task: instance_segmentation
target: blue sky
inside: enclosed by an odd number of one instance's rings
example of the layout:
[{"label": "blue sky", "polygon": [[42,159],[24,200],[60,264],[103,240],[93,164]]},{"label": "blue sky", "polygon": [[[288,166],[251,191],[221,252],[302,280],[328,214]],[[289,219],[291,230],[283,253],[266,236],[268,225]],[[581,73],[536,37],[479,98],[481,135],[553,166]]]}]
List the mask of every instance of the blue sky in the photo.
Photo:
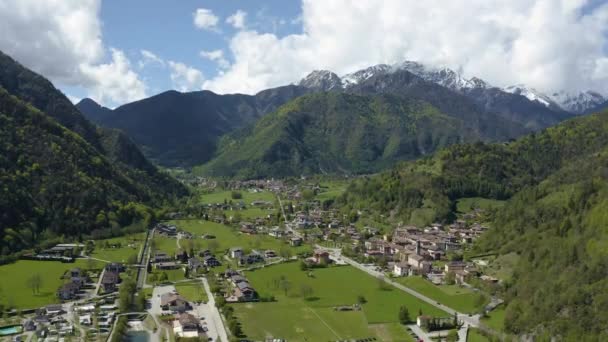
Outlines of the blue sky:
[{"label": "blue sky", "polygon": [[326,69],[341,75],[381,63],[399,63],[409,60],[435,67],[448,67],[462,72],[465,77],[478,77],[495,86],[524,85],[549,95],[561,90],[571,93],[592,89],[608,96],[608,0],[264,0],[252,1],[188,0],[4,0],[0,2],[0,49],[28,67],[48,78],[74,101],[88,96],[107,106],[114,107],[171,89],[182,91],[210,90],[220,94],[235,93],[254,94],[261,90],[296,82],[313,70]]},{"label": "blue sky", "polygon": [[[301,32],[301,2],[294,0],[276,0],[260,1],[184,0],[174,1],[152,0],[132,0],[126,1],[110,0],[102,2],[99,14],[104,42],[106,46],[123,50],[134,65],[141,57],[141,50],[148,50],[164,60],[171,60],[183,63],[201,71],[205,78],[210,78],[218,74],[218,63],[200,57],[199,52],[221,49],[224,53],[227,60],[232,61],[227,49],[230,39],[238,30],[224,20],[239,10],[247,12],[246,26],[261,33],[273,33],[279,37]],[[148,88],[148,96],[176,87],[172,83],[166,67],[152,63],[143,68],[138,68],[138,72]],[[197,29],[193,23],[193,15],[197,8],[209,9],[219,19],[216,30]],[[79,98],[87,97],[86,88],[64,85],[61,87],[70,95]],[[106,53],[106,60],[111,58]]]}]

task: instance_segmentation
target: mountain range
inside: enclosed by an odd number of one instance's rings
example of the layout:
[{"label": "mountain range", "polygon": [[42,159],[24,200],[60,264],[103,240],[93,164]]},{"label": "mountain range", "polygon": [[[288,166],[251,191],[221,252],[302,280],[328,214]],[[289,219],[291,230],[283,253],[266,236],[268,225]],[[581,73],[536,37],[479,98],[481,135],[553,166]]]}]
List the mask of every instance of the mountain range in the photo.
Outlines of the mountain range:
[{"label": "mountain range", "polygon": [[38,244],[43,236],[46,242],[51,242],[63,235],[75,236],[118,233],[121,228],[142,220],[151,220],[152,208],[175,197],[185,195],[188,191],[180,183],[160,171],[144,157],[135,144],[122,132],[114,129],[100,128],[89,122],[69,100],[47,80],[24,67],[5,54],[0,53],[0,182],[0,209],[0,249],[2,257],[25,248],[32,248]]},{"label": "mountain range", "polygon": [[[91,120],[102,126],[121,130],[136,142],[148,158],[161,165],[171,167],[179,166],[192,167],[212,162],[214,158],[232,158],[225,149],[219,149],[221,138],[233,134],[237,134],[224,140],[234,140],[236,136],[243,138],[243,132],[257,133],[253,128],[262,117],[306,94],[326,92],[338,92],[363,96],[393,95],[408,100],[422,101],[432,106],[445,115],[461,120],[461,125],[471,128],[478,139],[488,141],[513,139],[524,134],[554,125],[577,114],[563,108],[587,108],[604,98],[591,96],[567,97],[570,102],[542,101],[532,96],[532,92],[521,87],[504,89],[492,86],[478,78],[467,79],[455,71],[445,68],[431,68],[415,62],[405,62],[395,65],[376,65],[341,77],[330,71],[320,70],[312,72],[296,84],[265,90],[254,95],[221,95],[208,91],[185,92],[169,91],[138,101],[121,106],[113,110],[100,106],[90,99],[83,99],[76,107]],[[335,166],[328,168],[306,169],[312,172],[322,172],[328,170],[341,170],[348,173],[358,170]],[[235,169],[228,174],[244,174]],[[212,170],[208,166],[199,170]],[[229,165],[223,162],[214,164]]]}]

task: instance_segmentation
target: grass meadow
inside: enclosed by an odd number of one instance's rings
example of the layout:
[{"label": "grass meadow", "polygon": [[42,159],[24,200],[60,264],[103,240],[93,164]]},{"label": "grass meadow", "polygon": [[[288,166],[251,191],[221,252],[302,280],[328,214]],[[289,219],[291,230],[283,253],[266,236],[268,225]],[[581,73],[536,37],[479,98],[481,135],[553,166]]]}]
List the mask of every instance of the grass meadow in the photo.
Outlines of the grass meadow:
[{"label": "grass meadow", "polygon": [[[247,272],[246,276],[262,297],[275,296],[276,302],[235,304],[236,313],[248,338],[257,339],[264,339],[269,337],[282,338],[292,341],[323,341],[375,337],[385,341],[409,341],[410,339],[403,328],[398,325],[398,312],[401,305],[406,306],[414,318],[421,310],[425,315],[446,316],[444,312],[397,289],[380,285],[378,280],[350,266],[344,266],[319,269],[309,272],[301,271],[297,262],[273,266],[254,271]],[[364,296],[366,302],[360,311],[335,311],[333,307],[356,304],[359,296]],[[277,279],[284,277],[291,286],[287,290],[277,287]],[[303,286],[308,286],[313,289],[307,300],[300,295]]]}]

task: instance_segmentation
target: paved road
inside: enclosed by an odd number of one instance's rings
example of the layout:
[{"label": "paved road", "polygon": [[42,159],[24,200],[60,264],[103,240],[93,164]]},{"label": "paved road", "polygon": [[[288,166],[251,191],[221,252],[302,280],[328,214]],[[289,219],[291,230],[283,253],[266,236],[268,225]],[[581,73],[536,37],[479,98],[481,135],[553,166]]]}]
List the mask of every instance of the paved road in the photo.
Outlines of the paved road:
[{"label": "paved road", "polygon": [[456,311],[414,290],[396,282],[395,282],[384,276],[384,274],[375,270],[371,267],[368,267],[357,262],[345,256],[341,255],[341,250],[337,249],[333,249],[317,245],[316,248],[323,249],[330,251],[331,258],[337,260],[342,260],[355,267],[377,278],[380,278],[389,284],[407,293],[452,315],[456,314],[460,320],[469,325],[475,327],[479,326],[479,315],[470,316]]},{"label": "paved road", "polygon": [[205,317],[209,331],[208,333],[214,332],[215,336],[210,335],[208,336],[214,338],[219,337],[220,341],[227,342],[229,341],[227,332],[218,309],[215,305],[215,300],[213,295],[210,289],[210,287],[206,278],[201,278],[204,288],[207,293],[209,300],[206,304],[199,305],[200,313],[201,317]]},{"label": "paved road", "polygon": [[149,261],[151,250],[150,246],[156,229],[152,228],[148,233],[147,238],[144,244],[142,254],[141,252],[139,263],[140,261],[140,267],[138,268],[137,281],[137,288],[140,289],[146,287],[147,273],[147,266]]}]

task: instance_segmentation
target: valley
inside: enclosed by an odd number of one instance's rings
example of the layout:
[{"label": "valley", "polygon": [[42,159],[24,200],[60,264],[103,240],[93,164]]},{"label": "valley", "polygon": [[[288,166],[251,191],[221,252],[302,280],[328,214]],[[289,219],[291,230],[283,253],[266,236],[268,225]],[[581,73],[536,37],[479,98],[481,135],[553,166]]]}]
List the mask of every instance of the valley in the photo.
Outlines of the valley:
[{"label": "valley", "polygon": [[[86,66],[30,69],[8,53],[0,52],[0,342],[133,341],[263,341],[268,342],[303,341],[608,341],[608,279],[608,115],[606,94],[574,84],[566,89],[511,83],[517,74],[499,81],[497,74],[483,73],[491,82],[457,66],[416,62],[399,55],[346,65],[312,63],[318,68],[297,69],[289,78],[275,78],[275,68],[268,68],[264,83],[239,78],[230,85],[248,92],[217,91],[217,80],[185,65],[141,49],[142,61],[131,64],[123,53],[111,48],[112,62],[93,68]],[[93,98],[66,95],[75,88],[74,77],[86,75],[86,85],[101,74],[111,87],[113,77],[131,77],[130,86],[102,96],[99,88],[86,93]],[[151,68],[168,71],[174,88],[144,86],[140,92],[133,68]],[[200,58],[224,65],[216,77],[230,77],[231,60],[220,50],[198,52]],[[196,12],[198,30],[226,34],[205,10]],[[241,40],[258,33],[245,28],[246,13],[223,21],[239,31]],[[73,72],[49,81],[43,73]],[[246,70],[258,73],[257,65],[247,64]]]}]

